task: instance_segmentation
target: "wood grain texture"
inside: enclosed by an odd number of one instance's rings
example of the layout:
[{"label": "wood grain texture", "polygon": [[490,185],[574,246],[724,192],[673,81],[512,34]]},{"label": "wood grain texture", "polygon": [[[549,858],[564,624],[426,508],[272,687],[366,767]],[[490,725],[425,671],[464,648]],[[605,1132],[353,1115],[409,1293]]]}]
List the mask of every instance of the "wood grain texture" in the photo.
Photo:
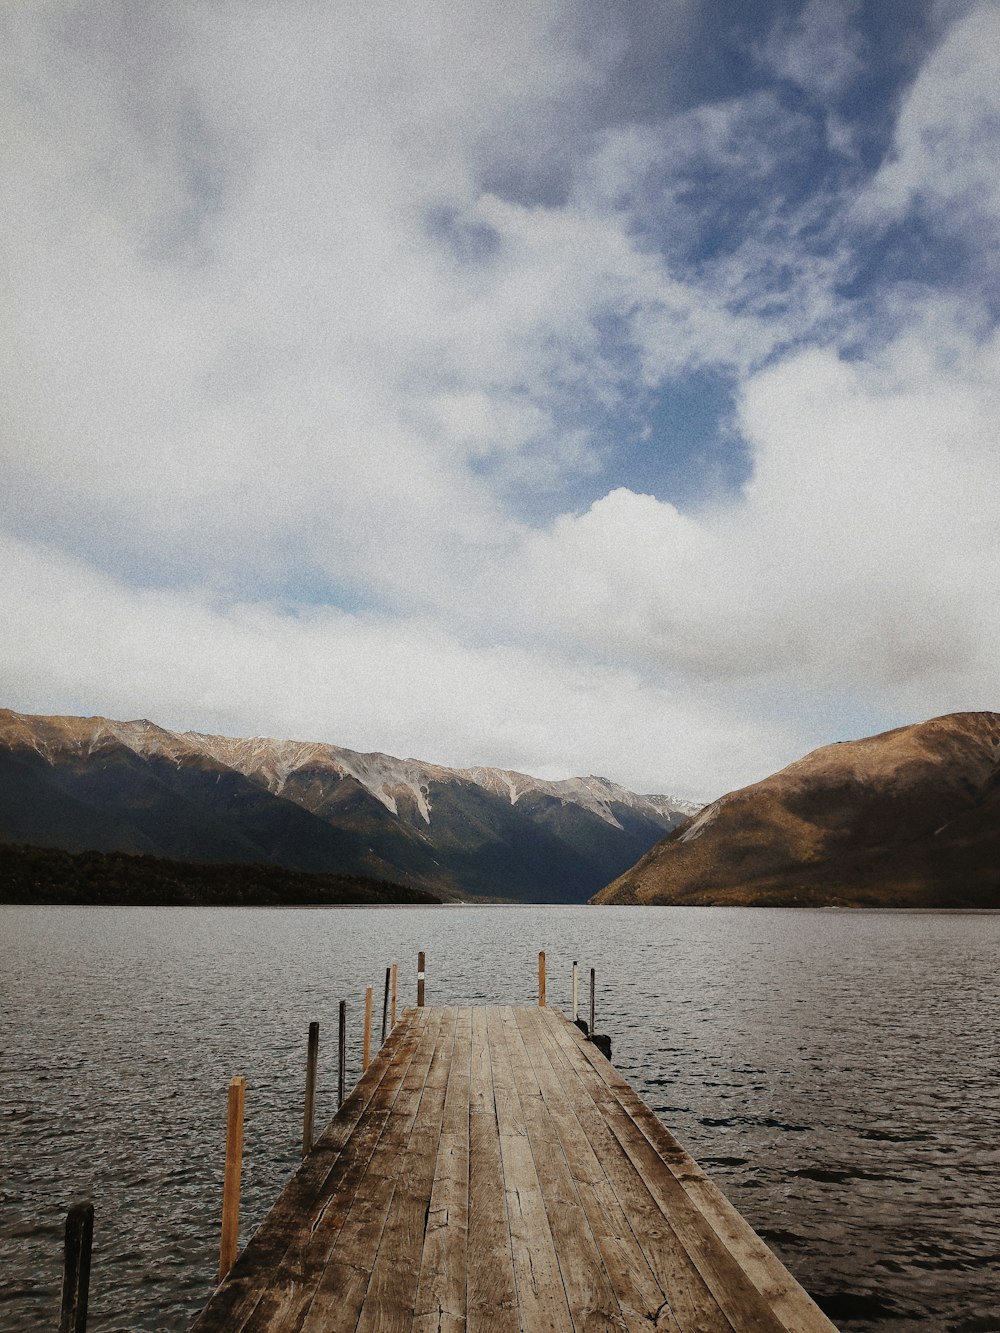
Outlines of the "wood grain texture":
[{"label": "wood grain texture", "polygon": [[193,1327],[200,1333],[604,1333],[836,1333],[830,1322],[614,1068],[556,1009],[536,1005],[520,1007],[422,1007],[408,1009]]}]

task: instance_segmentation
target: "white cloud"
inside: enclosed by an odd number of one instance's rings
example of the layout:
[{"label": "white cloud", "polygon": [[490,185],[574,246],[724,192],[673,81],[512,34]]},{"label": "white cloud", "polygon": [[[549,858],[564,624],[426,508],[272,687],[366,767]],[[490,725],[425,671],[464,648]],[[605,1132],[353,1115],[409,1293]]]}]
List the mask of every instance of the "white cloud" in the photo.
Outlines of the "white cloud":
[{"label": "white cloud", "polygon": [[[7,8],[0,159],[5,174],[0,515],[9,634],[2,647],[4,701],[26,709],[147,713],[169,725],[296,734],[459,763],[495,762],[558,775],[595,768],[632,785],[706,793],[773,768],[846,719],[913,715],[995,702],[997,543],[987,501],[996,490],[997,346],[941,293],[879,293],[878,317],[908,331],[880,356],[857,362],[794,343],[852,331],[838,223],[849,201],[820,184],[805,202],[784,192],[823,136],[817,122],[766,90],[713,101],[595,128],[594,108],[623,49],[623,14],[593,20],[562,0],[517,0],[492,9],[437,0],[373,7],[293,3],[50,3]],[[995,175],[997,15],[983,4],[950,26],[903,102],[892,156],[855,212],[858,233],[915,209],[987,242],[1000,212]],[[534,530],[523,517],[535,493],[597,480],[615,440],[597,432],[670,377],[708,366],[741,376],[739,423],[754,465],[746,493],[688,512],[610,481],[602,499]],[[850,5],[812,5],[773,33],[771,57],[787,76],[832,97],[856,71]],[[328,585],[375,613],[291,603],[304,578],[314,598]],[[677,41],[688,51],[695,5],[686,5]]]},{"label": "white cloud", "polygon": [[840,93],[862,69],[860,34],[854,24],[859,7],[857,0],[809,0],[794,18],[778,22],[772,30],[762,53],[763,57],[781,76],[794,82],[810,93],[830,97]]},{"label": "white cloud", "polygon": [[644,680],[635,671],[582,662],[559,652],[470,645],[431,620],[345,613],[324,607],[293,615],[266,604],[217,606],[199,590],[135,590],[47,548],[1,539],[0,594],[10,629],[0,646],[0,690],[7,706],[32,712],[43,697],[51,710],[129,718],[143,715],[172,728],[313,739],[462,766],[488,762],[551,777],[597,772],[654,792],[668,784],[682,794],[711,795],[733,780],[758,776],[775,750],[791,759],[800,740],[794,729],[743,716],[723,699]]},{"label": "white cloud", "polygon": [[[556,30],[566,17],[559,6],[510,5],[497,15],[433,3],[363,15],[355,7],[179,6],[164,20],[130,5],[30,6],[7,20],[13,36],[4,115],[9,206],[4,215],[4,305],[12,313],[6,353],[19,372],[5,381],[0,452],[7,474],[6,507],[19,531],[60,537],[116,569],[164,563],[188,576],[268,580],[293,545],[300,559],[394,597],[436,577],[467,546],[470,560],[504,542],[511,519],[493,485],[554,484],[569,471],[592,472],[597,462],[580,419],[615,402],[625,384],[618,356],[602,346],[602,323],[617,319],[649,375],[662,373],[670,343],[725,343],[727,321],[635,241],[626,219],[589,210],[519,205],[482,190],[481,175],[492,154],[508,164],[561,121],[560,103],[596,71]],[[490,244],[483,255],[457,253],[431,224],[441,214]],[[428,401],[478,403],[474,434],[426,408]],[[444,514],[447,538],[437,558],[427,539]],[[491,483],[469,466],[485,456],[494,461]],[[94,542],[95,524],[113,539]]]},{"label": "white cloud", "polygon": [[1000,145],[1000,9],[994,3],[980,3],[950,28],[922,67],[901,108],[896,125],[892,155],[879,172],[858,207],[862,216],[903,217],[910,209],[930,215],[938,227],[965,240],[986,256],[995,255],[1000,225],[1000,180],[995,169]]},{"label": "white cloud", "polygon": [[535,622],[605,658],[730,682],[736,692],[763,682],[783,682],[789,690],[848,690],[871,711],[903,700],[918,714],[993,703],[1000,644],[1000,541],[992,502],[1000,487],[1000,459],[995,444],[1000,408],[1000,336],[979,347],[966,341],[961,359],[937,360],[935,347],[917,335],[896,343],[876,362],[847,364],[830,351],[809,351],[787,359],[749,379],[740,406],[740,425],[753,450],[753,475],[742,496],[702,513],[682,515],[667,503],[619,489],[578,518],[566,516],[527,544],[520,588],[511,603]]}]

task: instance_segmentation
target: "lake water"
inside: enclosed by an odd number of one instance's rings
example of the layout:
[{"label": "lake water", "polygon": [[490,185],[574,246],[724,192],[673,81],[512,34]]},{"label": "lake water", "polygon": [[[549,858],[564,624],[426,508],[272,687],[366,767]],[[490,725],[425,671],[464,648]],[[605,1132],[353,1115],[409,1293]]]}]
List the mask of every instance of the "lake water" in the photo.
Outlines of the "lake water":
[{"label": "lake water", "polygon": [[227,1082],[235,1072],[248,1079],[241,1244],[261,1218],[298,1162],[307,1023],[321,1021],[320,1123],[335,1109],[337,1004],[344,997],[350,1005],[350,1084],[358,1077],[363,992],[372,983],[379,1008],[386,963],[399,960],[401,1002],[414,1002],[416,950],[427,950],[428,1003],[532,1002],[540,948],[548,954],[549,1003],[569,1008],[571,961],[598,969],[598,1029],[612,1035],[615,1063],[844,1331],[982,1333],[1000,1329],[1000,989],[997,978],[1000,914],[713,909],[573,908],[248,909],[0,907],[0,1328],[12,1333],[54,1326],[58,1313],[62,1233],[67,1206],[89,1196],[96,1208],[90,1330],[183,1330],[215,1285]]}]

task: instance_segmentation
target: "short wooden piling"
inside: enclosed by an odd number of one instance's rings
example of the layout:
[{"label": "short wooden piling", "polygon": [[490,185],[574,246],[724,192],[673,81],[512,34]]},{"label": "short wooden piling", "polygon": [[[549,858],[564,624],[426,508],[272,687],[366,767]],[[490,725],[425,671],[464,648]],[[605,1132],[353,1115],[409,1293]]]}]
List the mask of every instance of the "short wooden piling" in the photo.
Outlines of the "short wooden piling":
[{"label": "short wooden piling", "polygon": [[391,977],[391,967],[387,967],[385,978],[385,985],[382,1015],[380,1046],[385,1043],[387,1032],[388,1011]]},{"label": "short wooden piling", "polygon": [[373,988],[368,986],[365,993],[363,1044],[362,1071],[366,1071],[370,1063],[371,1047],[371,1035]]},{"label": "short wooden piling", "polygon": [[397,985],[398,964],[392,963],[391,998],[390,1025],[390,1030],[394,1029],[396,1025]]},{"label": "short wooden piling", "polygon": [[70,1207],[66,1220],[61,1313],[59,1333],[86,1333],[93,1230],[94,1208],[91,1202],[80,1202]]},{"label": "short wooden piling", "polygon": [[231,1079],[228,1091],[226,1155],[223,1196],[219,1275],[220,1282],[226,1277],[236,1258],[238,1242],[245,1089],[245,1078],[235,1076]]},{"label": "short wooden piling", "polygon": [[319,1043],[319,1022],[311,1022],[309,1026],[307,1053],[302,1154],[305,1158],[312,1149],[314,1122],[315,1093]]},{"label": "short wooden piling", "polygon": [[596,993],[595,968],[590,968],[590,995],[589,1018],[589,1031],[591,1035],[595,1032],[595,999]]},{"label": "short wooden piling", "polygon": [[540,951],[538,955],[538,1003],[540,1007],[545,1007],[546,1001],[546,984],[545,961],[545,955],[544,951]]},{"label": "short wooden piling", "polygon": [[417,1007],[424,1007],[425,1003],[425,955],[422,950],[418,954],[417,983]]},{"label": "short wooden piling", "polygon": [[346,1061],[346,1001],[341,1000],[339,1004],[338,1027],[338,1108],[343,1104],[345,1097]]},{"label": "short wooden piling", "polygon": [[572,963],[572,1010],[574,1023],[578,1021],[579,1013],[578,967],[577,960]]}]

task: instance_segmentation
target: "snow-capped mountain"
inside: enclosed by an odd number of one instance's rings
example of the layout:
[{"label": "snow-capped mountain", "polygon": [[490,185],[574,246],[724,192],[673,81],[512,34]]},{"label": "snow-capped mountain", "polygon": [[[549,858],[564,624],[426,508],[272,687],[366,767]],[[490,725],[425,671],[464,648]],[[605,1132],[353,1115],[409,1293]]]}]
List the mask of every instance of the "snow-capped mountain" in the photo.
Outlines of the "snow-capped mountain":
[{"label": "snow-capped mountain", "polygon": [[[327,744],[256,738],[246,740],[188,732],[181,734],[179,739],[249,777],[262,782],[276,795],[288,794],[289,781],[302,772],[352,778],[397,816],[401,806],[411,802],[426,825],[432,824],[431,788],[435,785],[466,781],[515,805],[525,795],[545,796],[589,811],[618,829],[622,827],[614,811],[619,806],[652,816],[687,817],[697,812],[701,806],[669,796],[640,796],[604,778],[594,776],[547,781],[514,771],[487,767],[452,769],[411,759],[401,759],[380,752],[363,753]],[[151,726],[133,722],[122,727]]]},{"label": "snow-capped mountain", "polygon": [[271,862],[292,868],[366,874],[429,888],[453,897],[488,895],[532,901],[583,901],[699,807],[668,796],[641,796],[598,776],[546,781],[512,771],[489,768],[458,769],[320,743],[264,738],[235,738],[169,731],[146,720],[120,722],[103,718],[37,717],[0,710],[0,840],[79,850],[144,851],[186,860]]}]

